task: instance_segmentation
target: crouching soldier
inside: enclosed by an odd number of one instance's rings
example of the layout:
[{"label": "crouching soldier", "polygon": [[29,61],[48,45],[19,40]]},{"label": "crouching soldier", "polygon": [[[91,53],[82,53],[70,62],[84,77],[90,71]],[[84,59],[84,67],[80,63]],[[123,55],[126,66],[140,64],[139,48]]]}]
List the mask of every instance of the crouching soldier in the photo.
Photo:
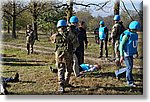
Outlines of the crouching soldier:
[{"label": "crouching soldier", "polygon": [[70,78],[72,70],[72,62],[73,60],[72,53],[71,49],[72,50],[70,47],[70,43],[67,30],[67,25],[65,20],[59,20],[57,24],[58,31],[57,35],[56,33],[55,35],[53,43],[55,43],[55,48],[56,46],[55,52],[56,50],[55,54],[56,60],[56,66],[58,70],[58,82],[59,86],[58,91],[62,93],[66,92],[65,91],[65,85],[66,87],[69,83]]},{"label": "crouching soldier", "polygon": [[27,49],[27,53],[29,56],[30,53],[30,49],[31,51],[31,55],[33,52],[33,46],[35,41],[35,37],[34,32],[31,25],[27,25],[26,35],[26,39]]}]

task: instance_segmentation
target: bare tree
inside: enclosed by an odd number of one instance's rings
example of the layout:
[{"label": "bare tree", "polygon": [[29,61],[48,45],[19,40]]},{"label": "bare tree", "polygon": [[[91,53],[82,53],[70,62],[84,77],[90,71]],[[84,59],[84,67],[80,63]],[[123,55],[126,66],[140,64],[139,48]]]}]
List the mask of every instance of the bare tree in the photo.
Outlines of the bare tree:
[{"label": "bare tree", "polygon": [[122,3],[125,10],[131,19],[132,20],[134,20],[132,16],[130,14],[123,1],[124,0],[121,0]]},{"label": "bare tree", "polygon": [[120,13],[119,14],[120,6],[120,0],[115,0],[114,7],[114,15],[119,15]]},{"label": "bare tree", "polygon": [[131,3],[134,9],[137,13],[140,18],[143,18],[137,9],[132,1],[133,0],[130,0]]},{"label": "bare tree", "polygon": [[11,16],[12,18],[12,38],[16,38],[17,37],[16,34],[16,20],[17,16],[19,16],[23,11],[27,9],[26,7],[22,2],[13,0],[14,1],[10,1],[6,3],[5,2],[2,8],[3,12],[4,12]]},{"label": "bare tree", "polygon": [[70,18],[73,14],[73,5],[77,5],[87,7],[89,7],[94,6],[99,8],[96,10],[101,10],[105,11],[103,10],[104,6],[106,6],[111,0],[106,1],[101,3],[95,4],[97,3],[90,3],[86,4],[74,2],[74,0],[69,0],[69,2],[67,3],[63,3],[65,4],[60,3],[54,7],[57,8],[66,7],[66,12],[67,18],[66,16],[68,22]]},{"label": "bare tree", "polygon": [[47,2],[49,1],[45,2],[39,0],[35,1],[37,0],[34,0],[29,3],[29,7],[28,8],[31,14],[32,14],[33,20],[33,24],[35,35],[36,36],[35,39],[38,40],[39,40],[38,37],[38,31],[37,33],[38,28],[37,21],[38,17],[44,13],[45,12],[49,10],[54,10],[53,7],[54,3],[53,5],[53,1]]}]

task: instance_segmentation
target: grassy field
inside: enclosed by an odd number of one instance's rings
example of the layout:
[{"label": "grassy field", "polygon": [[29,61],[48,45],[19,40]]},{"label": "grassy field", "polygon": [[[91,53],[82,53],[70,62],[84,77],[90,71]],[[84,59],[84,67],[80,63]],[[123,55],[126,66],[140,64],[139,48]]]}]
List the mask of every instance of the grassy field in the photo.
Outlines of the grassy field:
[{"label": "grassy field", "polygon": [[[5,77],[14,77],[15,73],[18,72],[20,76],[20,81],[18,82],[12,83],[8,83],[8,87],[7,88],[10,93],[10,94],[15,95],[19,94],[28,95],[32,94],[43,95],[48,95],[53,94],[57,95],[61,94],[57,92],[57,74],[53,73],[49,70],[49,66],[55,66],[55,58],[53,53],[46,54],[46,53],[39,52],[35,52],[35,53],[31,55],[27,55],[27,54],[26,50],[5,46],[3,46],[3,48],[1,52],[2,56],[2,75]],[[101,59],[103,60],[97,59],[98,54],[99,56],[99,45],[95,44],[94,38],[89,37],[91,38],[88,38],[89,44],[88,48],[84,51],[86,52],[85,57],[89,59],[85,59],[85,63],[89,63],[92,64],[98,61],[98,63],[102,65],[102,69],[100,71],[87,73],[82,77],[77,78],[72,74],[70,82],[73,86],[76,86],[73,88],[68,88],[66,89],[66,93],[63,94],[65,95],[142,95],[143,93],[143,68],[135,68],[133,70],[133,74],[137,87],[135,88],[131,88],[126,86],[126,81],[125,77],[123,77],[119,80],[118,81],[115,77],[114,71],[118,69],[117,68],[114,63],[115,62],[111,62],[104,58]],[[52,52],[52,50],[47,49],[43,49],[44,47],[47,48],[54,48],[54,45],[50,43],[48,35],[39,34],[39,41],[36,41],[35,46],[39,46],[36,49],[43,51],[47,51]],[[18,44],[24,48],[25,48],[25,37],[24,33],[19,33],[17,39],[12,39],[10,34],[4,34],[3,41],[4,42],[13,44],[17,46]],[[142,60],[140,59],[135,59],[134,62],[136,66],[140,66],[142,67]],[[140,42],[139,47],[139,56],[142,56],[142,42]],[[110,45],[109,47],[109,55],[113,54],[112,53],[112,49]],[[97,60],[92,60],[92,58],[96,58],[96,59]],[[109,56],[109,59],[111,59],[111,56]]]}]

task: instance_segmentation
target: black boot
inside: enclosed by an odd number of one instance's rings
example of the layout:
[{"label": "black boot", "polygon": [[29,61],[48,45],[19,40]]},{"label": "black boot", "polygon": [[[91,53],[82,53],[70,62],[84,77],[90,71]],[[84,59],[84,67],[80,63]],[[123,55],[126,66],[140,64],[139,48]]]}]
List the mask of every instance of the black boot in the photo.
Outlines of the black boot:
[{"label": "black boot", "polygon": [[31,45],[27,44],[27,53],[29,56],[30,52],[30,46]]},{"label": "black boot", "polygon": [[14,82],[19,82],[19,74],[17,72],[14,78]]},{"label": "black boot", "polygon": [[102,55],[103,53],[101,49],[100,51],[100,56],[97,58],[102,58],[103,56]]}]

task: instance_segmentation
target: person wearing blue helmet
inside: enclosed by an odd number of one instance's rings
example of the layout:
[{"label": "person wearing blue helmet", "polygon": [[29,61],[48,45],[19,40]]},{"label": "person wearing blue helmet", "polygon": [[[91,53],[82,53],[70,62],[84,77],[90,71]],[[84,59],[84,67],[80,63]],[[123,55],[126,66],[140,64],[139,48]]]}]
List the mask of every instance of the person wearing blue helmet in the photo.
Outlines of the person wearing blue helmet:
[{"label": "person wearing blue helmet", "polygon": [[136,85],[134,83],[133,74],[132,76],[133,62],[133,55],[136,54],[137,54],[138,41],[138,37],[137,30],[140,29],[140,23],[137,21],[132,21],[129,25],[129,29],[124,31],[121,35],[120,38],[120,43],[119,47],[120,53],[120,63],[122,63],[124,59],[126,66],[126,68],[122,68],[122,69],[116,71],[115,73],[118,78],[120,74],[126,72],[126,78],[128,86],[132,87],[136,87]]},{"label": "person wearing blue helmet", "polygon": [[78,37],[79,33],[78,24],[79,20],[78,20],[77,16],[72,16],[69,21],[70,23],[69,29],[69,33],[70,39],[73,39],[71,40],[73,52],[73,69],[75,76],[78,76],[79,71],[80,73],[79,69],[80,69],[77,55],[78,51],[77,53],[77,49],[80,45]]},{"label": "person wearing blue helmet", "polygon": [[108,28],[105,26],[104,21],[100,21],[99,33],[100,47],[100,56],[97,58],[101,58],[103,55],[103,42],[105,45],[105,52],[107,58],[108,56],[108,51],[107,47],[108,35]]},{"label": "person wearing blue helmet", "polygon": [[114,20],[115,23],[112,28],[111,35],[110,39],[111,39],[113,47],[113,54],[114,58],[118,58],[117,51],[118,53],[117,46],[118,44],[119,46],[119,39],[121,32],[121,26],[119,22],[120,20],[120,15],[115,15],[113,20]]},{"label": "person wearing blue helmet", "polygon": [[58,70],[58,85],[59,83],[58,91],[62,93],[66,92],[65,91],[65,88],[66,86],[69,82],[72,71],[72,59],[73,61],[72,54],[72,50],[70,43],[70,39],[68,35],[67,26],[67,24],[65,20],[59,20],[57,23],[58,33],[53,35],[52,34],[53,43],[55,43],[55,54],[56,66]]},{"label": "person wearing blue helmet", "polygon": [[78,19],[77,16],[72,16],[70,19],[70,23],[78,23]]}]

